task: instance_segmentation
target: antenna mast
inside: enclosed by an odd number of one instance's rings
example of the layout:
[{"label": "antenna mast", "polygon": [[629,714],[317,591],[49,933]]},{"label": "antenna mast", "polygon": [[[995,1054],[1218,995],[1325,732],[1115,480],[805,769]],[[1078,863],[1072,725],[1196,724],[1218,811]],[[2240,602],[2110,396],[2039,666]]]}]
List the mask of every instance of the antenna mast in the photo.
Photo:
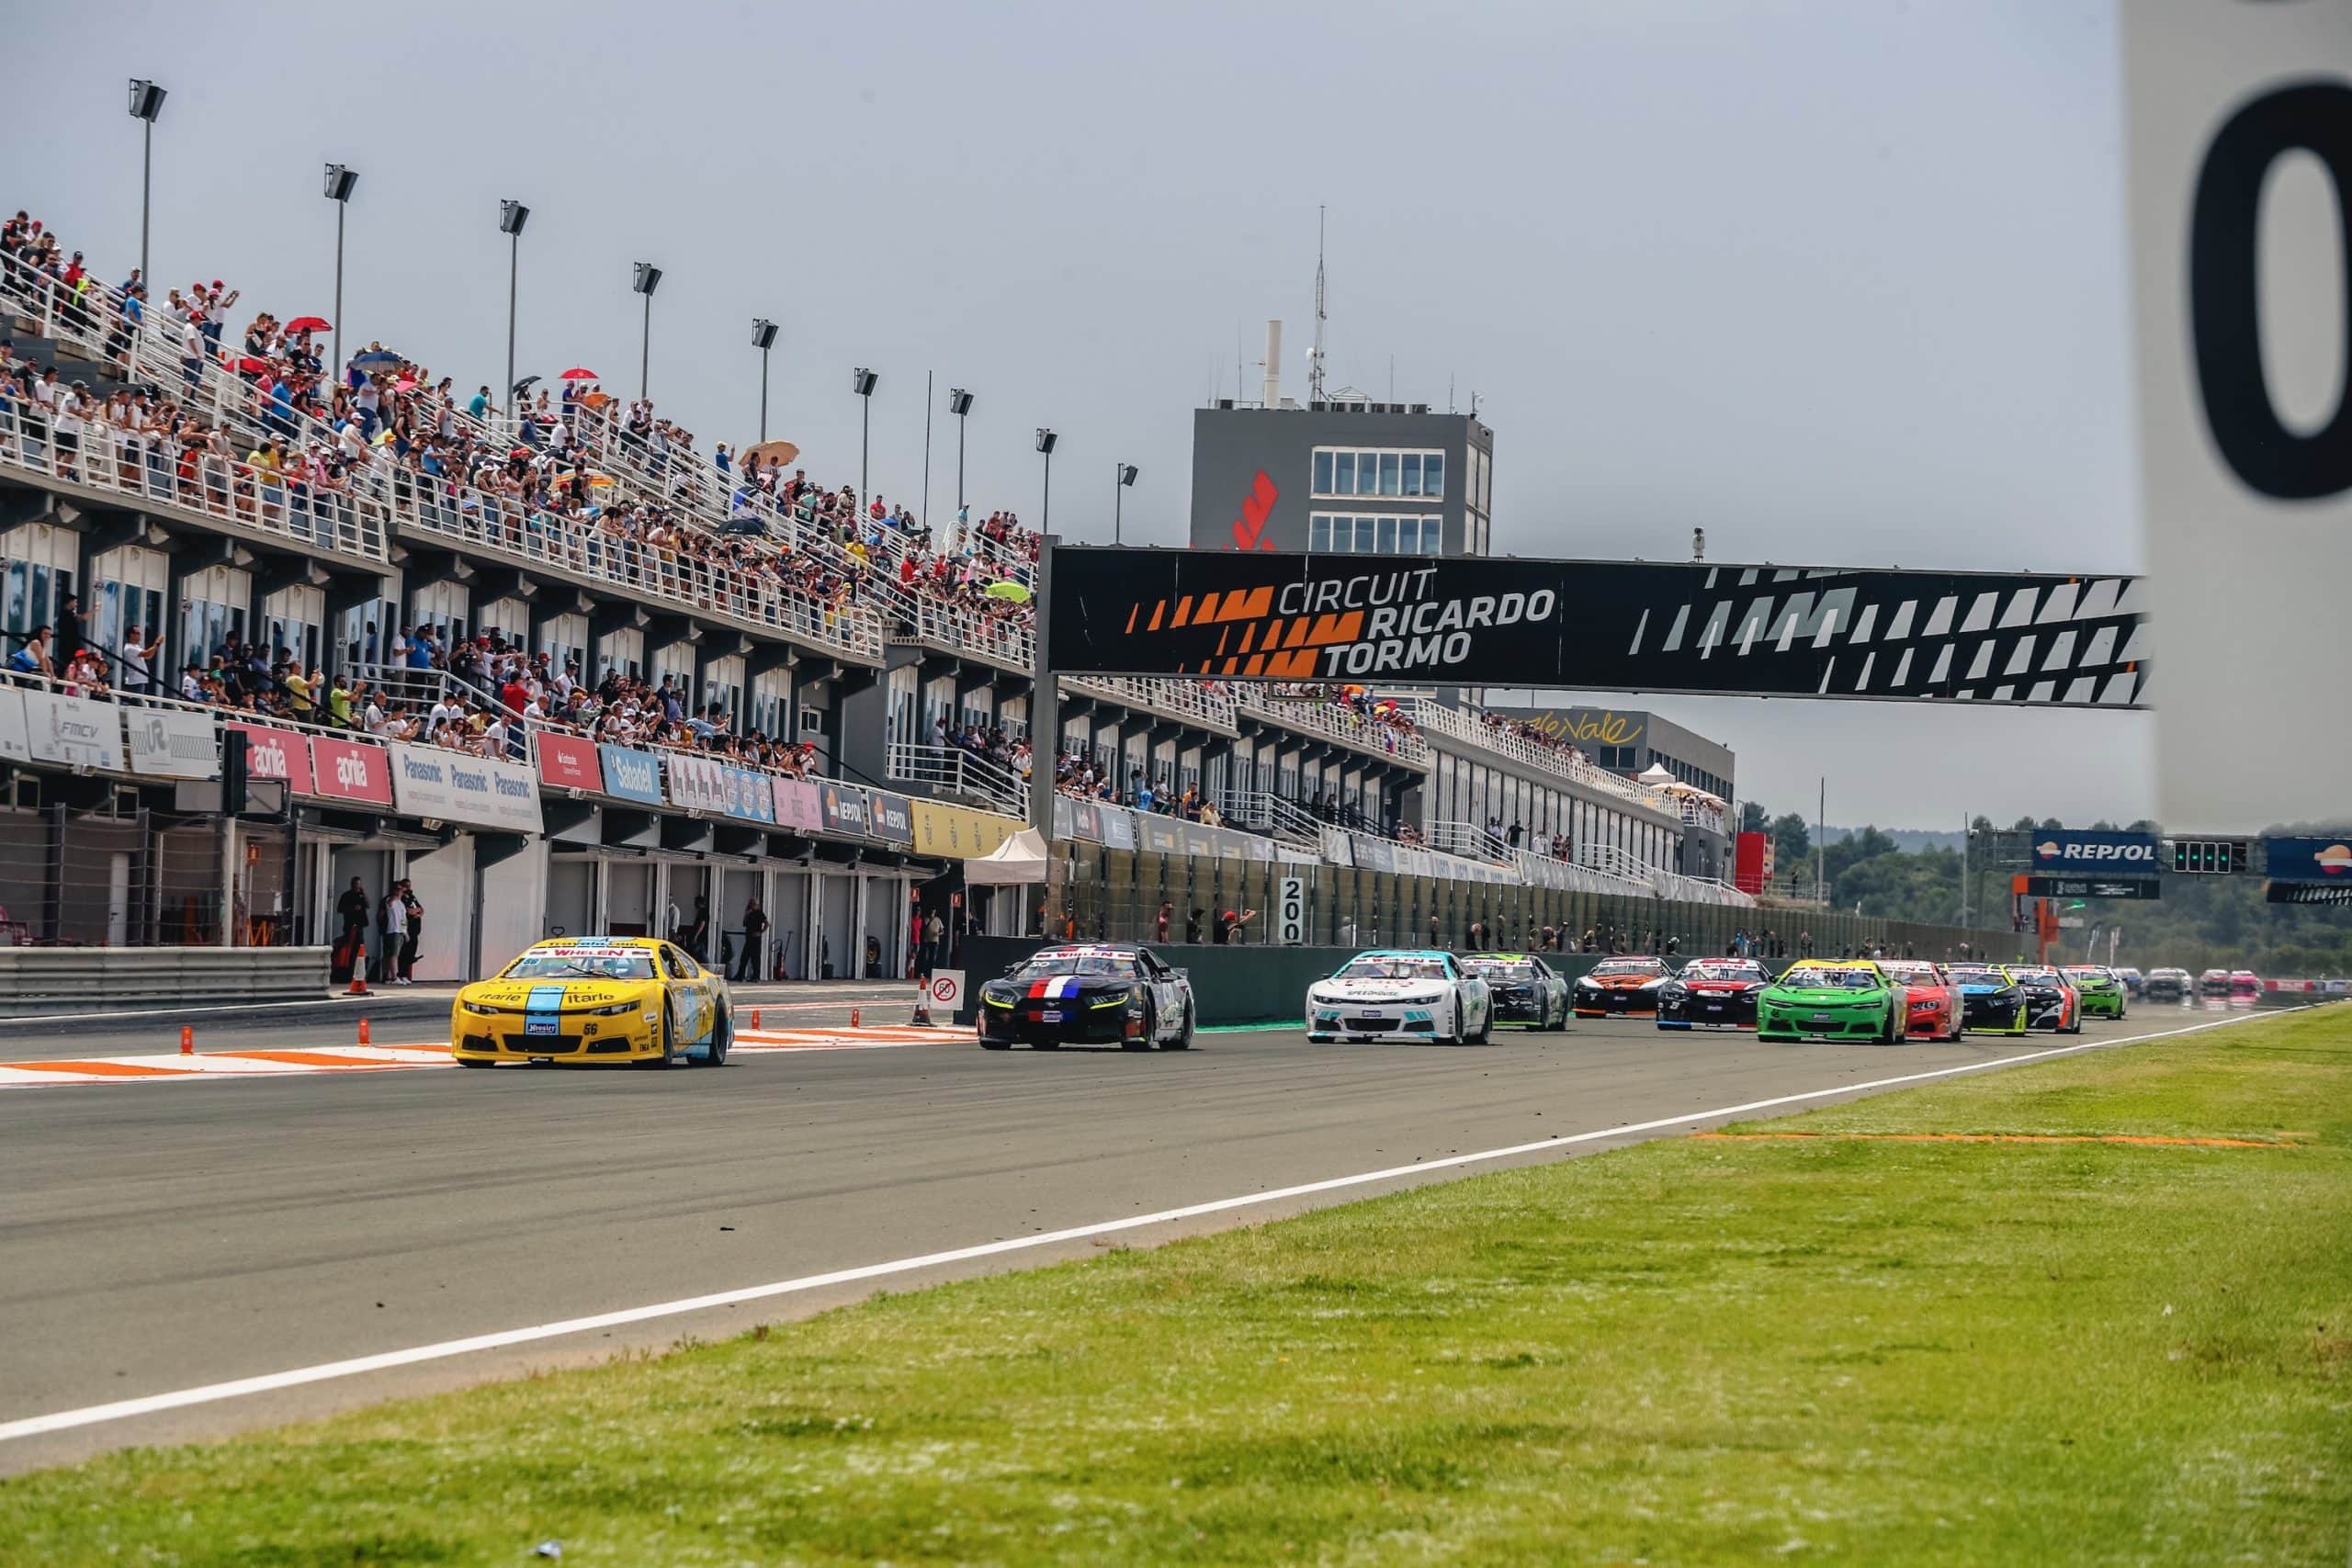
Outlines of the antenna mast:
[{"label": "antenna mast", "polygon": [[1325,395],[1325,370],[1326,278],[1324,260],[1324,231],[1326,208],[1318,204],[1318,246],[1315,289],[1315,315],[1314,340],[1310,355],[1309,400],[1323,401]]}]

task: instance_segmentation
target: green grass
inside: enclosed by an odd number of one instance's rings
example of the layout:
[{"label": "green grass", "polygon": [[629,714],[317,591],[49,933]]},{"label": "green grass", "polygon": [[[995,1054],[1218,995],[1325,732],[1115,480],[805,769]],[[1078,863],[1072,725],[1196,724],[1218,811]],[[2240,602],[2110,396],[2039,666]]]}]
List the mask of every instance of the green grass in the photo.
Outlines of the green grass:
[{"label": "green grass", "polygon": [[132,1452],[0,1483],[0,1557],[13,1562],[514,1562],[548,1537],[575,1563],[1693,1562],[2344,1563],[2352,1542],[2352,1010],[2337,1009],[1931,1086],[1756,1127],[2258,1137],[2275,1149],[1670,1139],[1626,1151],[1476,1178],[1198,1240],[882,1299],[714,1347],[415,1401],[211,1447]]}]

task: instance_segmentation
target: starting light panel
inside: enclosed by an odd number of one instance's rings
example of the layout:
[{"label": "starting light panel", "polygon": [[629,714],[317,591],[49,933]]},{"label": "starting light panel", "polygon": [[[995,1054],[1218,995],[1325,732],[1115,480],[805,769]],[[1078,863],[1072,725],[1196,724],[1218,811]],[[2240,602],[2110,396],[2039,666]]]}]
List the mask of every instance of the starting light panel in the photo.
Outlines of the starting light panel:
[{"label": "starting light panel", "polygon": [[2241,874],[2247,870],[2247,841],[2244,840],[2212,840],[2177,839],[2169,840],[2172,870],[2177,873],[2204,874]]}]

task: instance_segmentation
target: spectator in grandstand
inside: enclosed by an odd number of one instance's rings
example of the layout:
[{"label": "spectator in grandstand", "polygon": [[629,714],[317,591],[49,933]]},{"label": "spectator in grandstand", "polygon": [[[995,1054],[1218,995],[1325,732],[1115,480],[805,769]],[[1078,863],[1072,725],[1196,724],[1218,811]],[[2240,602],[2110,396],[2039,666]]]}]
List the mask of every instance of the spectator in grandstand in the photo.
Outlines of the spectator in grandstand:
[{"label": "spectator in grandstand", "polygon": [[127,628],[118,658],[122,690],[131,696],[144,696],[153,689],[153,660],[164,641],[159,634],[152,640],[144,640],[141,626],[134,624]]},{"label": "spectator in grandstand", "polygon": [[10,669],[19,673],[53,677],[55,673],[51,656],[51,627],[46,624],[39,625],[9,659]]}]

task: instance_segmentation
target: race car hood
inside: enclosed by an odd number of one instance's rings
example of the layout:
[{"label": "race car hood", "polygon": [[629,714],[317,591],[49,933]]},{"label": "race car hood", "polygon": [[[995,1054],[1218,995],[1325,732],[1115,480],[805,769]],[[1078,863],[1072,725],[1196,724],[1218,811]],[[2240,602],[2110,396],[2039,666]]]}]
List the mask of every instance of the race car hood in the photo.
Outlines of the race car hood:
[{"label": "race car hood", "polygon": [[1603,990],[1639,990],[1662,984],[1668,976],[1662,976],[1629,975],[1599,976],[1589,975],[1577,981],[1578,985]]},{"label": "race car hood", "polygon": [[1678,982],[1692,992],[1706,994],[1736,993],[1762,988],[1765,982],[1750,979],[1746,980],[1703,978],[1700,979],[1682,979]]},{"label": "race car hood", "polygon": [[1959,987],[1963,996],[1977,996],[1987,995],[2012,988],[2015,983],[2007,981],[1976,980],[1967,980],[1959,983]]},{"label": "race car hood", "polygon": [[631,981],[542,979],[502,980],[478,982],[460,990],[458,1000],[484,1006],[546,1010],[554,1008],[582,1008],[609,1005],[630,999],[647,991],[660,989],[656,981]]},{"label": "race car hood", "polygon": [[2079,993],[2095,994],[2115,991],[2121,988],[2121,983],[2118,980],[2092,977],[2073,978],[2071,982]]},{"label": "race car hood", "polygon": [[1783,1004],[1820,1006],[1883,999],[1885,994],[1883,987],[1865,989],[1831,987],[1790,987],[1775,986],[1765,993],[1770,999]]},{"label": "race car hood", "polygon": [[1429,979],[1391,980],[1387,979],[1351,978],[1347,979],[1327,979],[1315,983],[1310,988],[1310,995],[1318,998],[1335,1001],[1385,1002],[1423,997],[1432,992],[1442,992],[1447,983],[1442,980]]}]

